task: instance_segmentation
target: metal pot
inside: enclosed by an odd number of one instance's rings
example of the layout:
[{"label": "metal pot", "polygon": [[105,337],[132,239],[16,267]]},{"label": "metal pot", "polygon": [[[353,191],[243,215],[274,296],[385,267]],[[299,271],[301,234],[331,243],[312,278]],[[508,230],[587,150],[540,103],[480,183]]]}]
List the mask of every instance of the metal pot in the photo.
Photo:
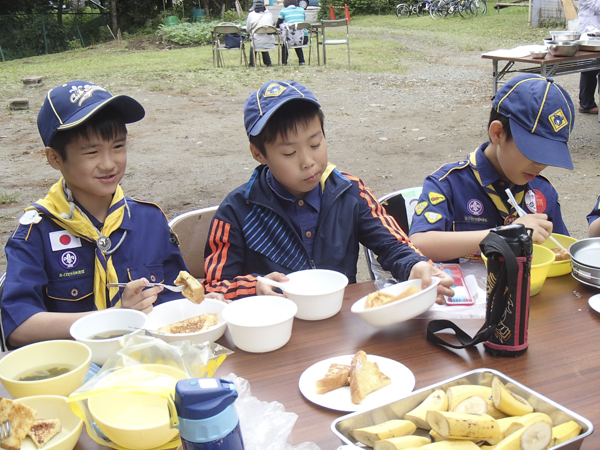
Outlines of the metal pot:
[{"label": "metal pot", "polygon": [[577,32],[571,31],[567,31],[563,30],[561,31],[549,31],[553,41],[562,42],[566,42],[570,41],[579,40],[582,34]]},{"label": "metal pot", "polygon": [[579,48],[579,43],[575,42],[550,42],[548,45],[548,49],[552,55],[557,56],[569,57],[575,55]]},{"label": "metal pot", "polygon": [[572,244],[569,248],[569,253],[571,257],[572,273],[573,277],[579,281],[585,284],[596,288],[600,287],[600,238],[590,238],[580,240]]}]

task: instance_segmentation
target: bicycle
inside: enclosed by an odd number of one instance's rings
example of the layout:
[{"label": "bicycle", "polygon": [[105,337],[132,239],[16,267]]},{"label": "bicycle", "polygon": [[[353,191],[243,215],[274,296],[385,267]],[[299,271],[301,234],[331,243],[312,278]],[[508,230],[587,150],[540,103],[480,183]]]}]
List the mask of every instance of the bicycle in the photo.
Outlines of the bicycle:
[{"label": "bicycle", "polygon": [[421,0],[416,4],[415,9],[415,13],[416,13],[419,18],[423,15],[427,15],[429,14],[432,3],[430,0]]},{"label": "bicycle", "polygon": [[396,7],[396,15],[399,19],[402,16],[409,17],[412,13],[412,7],[410,4],[404,3],[399,3]]}]

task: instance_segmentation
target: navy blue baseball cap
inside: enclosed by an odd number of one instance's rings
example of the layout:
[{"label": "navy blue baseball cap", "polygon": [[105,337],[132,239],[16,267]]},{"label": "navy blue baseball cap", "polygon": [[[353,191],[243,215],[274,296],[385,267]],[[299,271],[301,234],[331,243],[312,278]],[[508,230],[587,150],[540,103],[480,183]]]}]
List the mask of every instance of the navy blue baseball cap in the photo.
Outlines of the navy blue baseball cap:
[{"label": "navy blue baseball cap", "polygon": [[73,128],[81,125],[106,106],[110,105],[118,111],[125,123],[131,123],[141,120],[145,115],[145,111],[141,104],[132,98],[124,95],[114,96],[104,88],[88,82],[77,80],[62,85],[48,91],[37,118],[38,129],[45,146],[49,146],[56,132]]},{"label": "navy blue baseball cap", "polygon": [[536,75],[525,74],[514,77],[503,85],[493,98],[493,108],[498,112],[508,117],[512,136],[520,152],[529,159],[537,163],[546,165],[574,169],[568,146],[568,142],[574,125],[574,105],[568,93],[551,78],[547,78]]},{"label": "navy blue baseball cap", "polygon": [[244,122],[246,130],[248,136],[256,136],[261,132],[272,115],[284,104],[292,100],[305,100],[313,103],[320,107],[320,105],[313,93],[300,83],[293,81],[269,81],[263,85],[260,89],[250,94],[244,105]]}]

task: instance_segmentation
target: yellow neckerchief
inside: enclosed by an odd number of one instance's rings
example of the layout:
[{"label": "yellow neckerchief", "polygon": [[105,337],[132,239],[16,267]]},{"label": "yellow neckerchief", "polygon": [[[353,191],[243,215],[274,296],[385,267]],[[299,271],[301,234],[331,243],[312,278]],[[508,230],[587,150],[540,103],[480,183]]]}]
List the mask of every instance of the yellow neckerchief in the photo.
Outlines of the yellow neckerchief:
[{"label": "yellow neckerchief", "polygon": [[[505,196],[499,196],[492,184],[488,185],[484,185],[481,179],[481,177],[477,168],[476,159],[477,150],[468,155],[470,167],[479,183],[484,189],[495,205],[504,221],[511,215],[517,216],[516,210],[511,205],[509,209],[506,204],[501,198]],[[524,196],[524,190],[515,194],[515,198],[518,204],[521,204]],[[485,158],[485,155],[481,155]]]},{"label": "yellow neckerchief", "polygon": [[327,179],[332,172],[333,172],[336,167],[336,166],[330,163],[328,163],[328,164],[320,179],[321,192],[323,193],[325,188],[325,184]]},{"label": "yellow neckerchief", "polygon": [[[75,236],[95,243],[100,236],[97,229],[93,225],[90,219],[82,213],[80,209],[75,207],[73,203],[67,200],[63,187],[63,177],[51,187],[46,197],[25,210],[35,209],[47,215],[57,224]],[[97,247],[95,252],[94,285],[94,292],[95,304],[98,310],[107,309],[106,292],[106,282],[115,283],[119,282],[117,274],[113,264],[111,255],[105,255]],[[119,228],[124,217],[125,203],[122,189],[119,184],[113,198],[102,231],[102,235],[107,237]],[[108,288],[111,300],[119,293],[119,288]],[[120,306],[120,300],[114,305]]]}]

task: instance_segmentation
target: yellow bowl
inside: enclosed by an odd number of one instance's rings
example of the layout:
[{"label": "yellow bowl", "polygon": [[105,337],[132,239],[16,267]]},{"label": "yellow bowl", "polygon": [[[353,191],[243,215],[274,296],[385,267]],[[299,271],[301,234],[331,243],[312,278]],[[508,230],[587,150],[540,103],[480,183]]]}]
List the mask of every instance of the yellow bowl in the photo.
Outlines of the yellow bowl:
[{"label": "yellow bowl", "polygon": [[[547,277],[552,277],[561,276],[567,274],[571,272],[571,263],[570,258],[566,260],[557,261],[555,260],[550,267],[548,272]],[[574,238],[569,236],[555,233],[552,233],[552,235],[562,246],[568,250],[571,244],[578,241]],[[550,239],[547,239],[541,246],[551,249],[556,248],[560,247]]]},{"label": "yellow bowl", "polygon": [[[37,395],[55,395],[67,397],[84,383],[88,373],[91,359],[91,350],[84,344],[69,340],[54,340],[36,343],[25,346],[9,353],[0,360],[0,380],[4,387],[13,398],[27,397]],[[69,368],[69,372],[47,379],[32,381],[19,381],[21,377],[30,375],[37,370],[47,370],[52,368]]]},{"label": "yellow bowl", "polygon": [[[541,290],[551,266],[555,259],[555,254],[549,249],[540,245],[534,244],[533,249],[532,265],[530,273],[530,297],[538,294]],[[487,267],[487,259],[482,252],[481,256]]]},{"label": "yellow bowl", "polygon": [[[39,396],[25,397],[14,401],[30,407],[37,411],[36,419],[59,418],[63,429],[44,446],[44,450],[72,450],[77,443],[81,432],[83,423],[82,419],[76,416],[67,402],[67,398],[60,396],[43,395]],[[26,438],[21,445],[21,450],[37,450],[36,446],[30,438]]]},{"label": "yellow bowl", "polygon": [[167,400],[157,395],[145,394],[115,390],[110,390],[93,396],[88,399],[89,410],[96,424],[104,434],[116,444],[129,449],[140,450],[155,448],[177,438],[179,431],[170,427],[169,412]]}]

